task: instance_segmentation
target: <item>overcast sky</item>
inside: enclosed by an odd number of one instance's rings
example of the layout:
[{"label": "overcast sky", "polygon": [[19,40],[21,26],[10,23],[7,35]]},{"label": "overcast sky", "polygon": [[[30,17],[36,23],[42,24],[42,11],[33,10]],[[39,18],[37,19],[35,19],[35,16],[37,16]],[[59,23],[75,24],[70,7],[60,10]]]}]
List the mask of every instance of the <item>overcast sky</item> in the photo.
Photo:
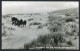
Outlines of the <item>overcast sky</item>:
[{"label": "overcast sky", "polygon": [[61,9],[74,8],[79,7],[79,2],[75,1],[70,2],[72,1],[64,1],[66,2],[62,1],[64,2],[60,1],[22,1],[24,2],[20,1],[2,1],[2,15],[6,14],[10,14],[23,13],[35,13],[39,12],[37,13],[42,12],[48,12],[57,10]]}]

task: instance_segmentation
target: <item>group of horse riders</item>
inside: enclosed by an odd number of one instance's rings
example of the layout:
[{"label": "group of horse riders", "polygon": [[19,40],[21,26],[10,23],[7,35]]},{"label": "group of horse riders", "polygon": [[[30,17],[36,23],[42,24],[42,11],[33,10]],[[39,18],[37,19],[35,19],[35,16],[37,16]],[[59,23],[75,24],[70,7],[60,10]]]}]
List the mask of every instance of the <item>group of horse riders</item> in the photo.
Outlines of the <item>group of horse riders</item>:
[{"label": "group of horse riders", "polygon": [[26,20],[21,20],[23,19],[18,20],[17,18],[13,17],[12,18],[12,25],[14,25],[20,27],[22,24],[23,28],[26,24],[27,23]]}]

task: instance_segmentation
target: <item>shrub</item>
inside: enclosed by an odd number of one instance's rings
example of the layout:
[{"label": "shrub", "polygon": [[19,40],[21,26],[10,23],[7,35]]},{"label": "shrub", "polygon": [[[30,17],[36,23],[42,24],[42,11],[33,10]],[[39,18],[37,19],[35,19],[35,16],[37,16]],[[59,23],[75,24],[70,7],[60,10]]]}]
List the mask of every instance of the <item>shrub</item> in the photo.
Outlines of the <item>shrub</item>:
[{"label": "shrub", "polygon": [[31,26],[33,24],[31,23],[28,25]]},{"label": "shrub", "polygon": [[11,27],[9,28],[7,29],[9,30],[14,30],[16,29]]},{"label": "shrub", "polygon": [[63,29],[62,29],[64,25],[62,25],[66,22],[64,22],[64,18],[60,17],[62,16],[54,15],[50,15],[49,18],[50,16],[49,23],[51,23],[49,29],[52,33],[53,32],[63,31]]},{"label": "shrub", "polygon": [[66,26],[65,27],[66,31],[65,29],[65,33],[71,36],[74,36],[75,33],[79,34],[78,33],[78,26],[73,22],[69,23],[68,22]]},{"label": "shrub", "polygon": [[65,22],[74,22],[75,21],[75,17],[73,17],[69,16],[71,17],[66,17]]},{"label": "shrub", "polygon": [[32,22],[34,23],[30,23],[30,25],[41,25],[41,23],[37,22]]},{"label": "shrub", "polygon": [[64,21],[69,22],[73,22],[74,20],[75,19],[68,18]]},{"label": "shrub", "polygon": [[69,13],[65,14],[65,16],[72,16],[70,15],[72,14]]},{"label": "shrub", "polygon": [[50,31],[51,32],[55,32],[62,31],[62,27],[63,28],[61,23],[54,23],[49,26],[51,27],[48,27]]},{"label": "shrub", "polygon": [[40,20],[42,20],[41,18]]},{"label": "shrub", "polygon": [[68,45],[72,46],[73,44],[71,40],[67,42]]},{"label": "shrub", "polygon": [[59,42],[65,42],[65,37],[64,39],[65,35],[63,32],[56,32],[52,34],[55,34],[53,36],[55,39],[56,40]]},{"label": "shrub", "polygon": [[37,22],[33,23],[33,25],[40,25],[42,23],[38,23]]},{"label": "shrub", "polygon": [[76,19],[79,19],[78,15],[77,17],[76,15]]},{"label": "shrub", "polygon": [[38,29],[41,29],[42,27],[43,26],[38,26]]},{"label": "shrub", "polygon": [[27,20],[30,21],[34,19],[32,18],[30,19]]},{"label": "shrub", "polygon": [[6,30],[3,30],[3,31],[2,35],[5,36],[6,36]]}]

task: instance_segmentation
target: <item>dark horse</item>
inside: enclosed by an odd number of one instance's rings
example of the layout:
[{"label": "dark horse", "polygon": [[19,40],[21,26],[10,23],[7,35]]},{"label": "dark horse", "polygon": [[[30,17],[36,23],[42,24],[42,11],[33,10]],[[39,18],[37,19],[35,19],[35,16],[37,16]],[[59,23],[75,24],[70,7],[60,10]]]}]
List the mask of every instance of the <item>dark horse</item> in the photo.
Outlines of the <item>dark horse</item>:
[{"label": "dark horse", "polygon": [[13,17],[12,20],[12,26],[13,24],[16,25],[18,21],[18,19],[14,17]]}]

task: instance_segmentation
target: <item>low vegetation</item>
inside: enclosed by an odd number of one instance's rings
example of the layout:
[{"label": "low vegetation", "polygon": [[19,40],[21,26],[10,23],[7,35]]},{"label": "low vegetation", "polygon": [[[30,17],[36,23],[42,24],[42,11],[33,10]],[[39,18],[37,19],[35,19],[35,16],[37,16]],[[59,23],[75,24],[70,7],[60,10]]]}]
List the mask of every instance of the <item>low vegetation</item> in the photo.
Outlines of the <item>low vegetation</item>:
[{"label": "low vegetation", "polygon": [[[48,46],[52,47],[59,46],[64,46],[62,47],[67,46],[73,46],[72,39],[69,37],[74,36],[79,36],[74,34],[78,34],[78,32],[77,28],[80,28],[76,25],[78,24],[75,24],[76,20],[75,22],[77,15],[77,14],[74,16],[71,11],[67,11],[66,9],[65,14],[66,15],[68,15],[64,17],[66,18],[62,18],[60,15],[59,17],[57,13],[56,14],[52,14],[53,12],[49,15],[49,19],[48,22],[49,20],[49,25],[51,25],[47,28],[49,29],[51,33],[50,34],[42,35],[37,38],[37,40],[35,40],[28,44],[25,44],[24,47],[26,49],[38,47],[48,47],[46,46],[50,47]],[[37,27],[40,28],[41,28],[41,26]],[[59,12],[57,10],[58,14]],[[76,11],[73,12],[76,13]],[[60,13],[64,14],[61,12],[60,12]],[[63,44],[65,45],[60,45]],[[73,10],[74,10],[74,9],[73,8]],[[69,14],[69,12],[70,12],[70,13]],[[66,39],[66,37],[67,37],[67,38]]]}]

